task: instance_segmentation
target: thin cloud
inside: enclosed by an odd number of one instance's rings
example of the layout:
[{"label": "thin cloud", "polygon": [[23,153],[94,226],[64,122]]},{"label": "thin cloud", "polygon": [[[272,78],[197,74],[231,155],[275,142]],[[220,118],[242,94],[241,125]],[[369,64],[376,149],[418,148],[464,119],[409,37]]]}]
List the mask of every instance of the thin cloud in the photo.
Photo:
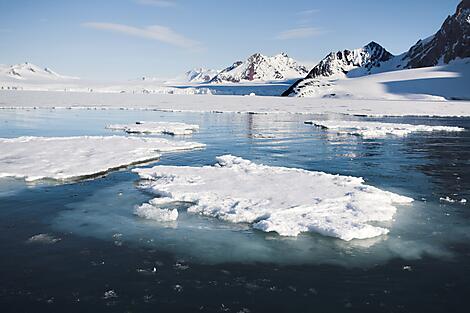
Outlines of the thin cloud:
[{"label": "thin cloud", "polygon": [[303,16],[310,16],[315,14],[319,12],[319,10],[317,9],[311,9],[307,10],[304,10],[297,13],[298,15]]},{"label": "thin cloud", "polygon": [[138,4],[154,6],[167,8],[168,7],[172,7],[176,6],[176,2],[167,0],[136,0],[136,1]]},{"label": "thin cloud", "polygon": [[309,27],[303,27],[299,28],[296,28],[283,31],[279,33],[276,37],[276,39],[283,40],[298,39],[315,37],[320,35],[324,33],[325,31],[319,28]]},{"label": "thin cloud", "polygon": [[83,23],[82,26],[95,29],[114,32],[136,37],[139,37],[162,42],[178,47],[196,49],[201,48],[201,43],[186,37],[183,35],[178,33],[166,26],[156,25],[149,26],[142,28],[121,24],[94,22],[89,22],[87,23]]}]

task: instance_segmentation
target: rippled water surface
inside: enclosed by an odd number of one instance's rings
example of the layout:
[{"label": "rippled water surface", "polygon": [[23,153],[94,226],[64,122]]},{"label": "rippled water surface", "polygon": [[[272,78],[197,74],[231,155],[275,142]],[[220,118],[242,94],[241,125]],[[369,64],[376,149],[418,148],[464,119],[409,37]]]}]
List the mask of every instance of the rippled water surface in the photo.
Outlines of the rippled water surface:
[{"label": "rippled water surface", "polygon": [[[184,206],[179,207],[180,216],[175,223],[159,223],[140,219],[132,213],[135,206],[153,197],[135,188],[139,178],[127,168],[96,179],[62,185],[41,183],[30,185],[16,179],[0,179],[0,304],[3,312],[92,312],[171,312],[342,312],[466,312],[466,296],[470,291],[469,204],[444,202],[438,199],[447,197],[458,200],[470,198],[470,120],[451,118],[372,118],[339,116],[188,113],[106,110],[1,110],[0,115],[0,137],[35,136],[124,135],[104,128],[106,124],[144,120],[198,123],[201,131],[189,137],[174,137],[175,140],[191,140],[207,144],[207,149],[166,155],[154,164],[199,166],[214,164],[216,155],[232,154],[260,163],[363,177],[368,184],[416,199],[412,206],[400,207],[394,221],[385,225],[392,230],[387,236],[347,242],[314,234],[304,234],[296,238],[287,238],[254,230],[247,225],[227,223],[186,213]],[[367,139],[325,131],[303,123],[310,119],[349,119],[465,127],[467,131],[455,133],[416,133],[403,138]],[[31,236],[47,234],[41,241],[30,241]]]}]

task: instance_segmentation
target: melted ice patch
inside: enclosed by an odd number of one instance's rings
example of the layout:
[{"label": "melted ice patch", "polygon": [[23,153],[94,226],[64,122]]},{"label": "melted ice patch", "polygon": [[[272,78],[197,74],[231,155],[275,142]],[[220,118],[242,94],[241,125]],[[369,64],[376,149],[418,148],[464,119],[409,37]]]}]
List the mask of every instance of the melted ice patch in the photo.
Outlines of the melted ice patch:
[{"label": "melted ice patch", "polygon": [[185,202],[192,203],[187,212],[208,216],[235,223],[250,223],[254,228],[267,232],[276,232],[282,236],[296,236],[303,232],[313,232],[346,240],[371,238],[389,233],[387,228],[372,225],[371,222],[391,221],[397,209],[395,204],[409,204],[413,199],[365,185],[362,178],[336,175],[299,169],[261,165],[230,155],[217,157],[218,163],[214,166],[192,167],[159,166],[134,170],[143,180],[140,186],[155,193],[159,197],[137,208],[137,215],[143,207],[147,213],[147,218],[151,218],[150,210],[157,210],[159,217],[161,207],[177,202]]},{"label": "melted ice patch", "polygon": [[175,135],[189,135],[198,130],[199,126],[194,124],[190,124],[174,122],[145,122],[141,121],[133,124],[114,124],[106,126],[106,128],[114,130],[122,130],[128,133],[157,133]]},{"label": "melted ice patch", "polygon": [[191,142],[174,141],[158,138],[138,138],[114,136],[100,137],[78,136],[76,137],[22,137],[10,139],[0,139],[0,177],[12,177],[23,178],[27,181],[32,181],[43,179],[67,180],[88,177],[121,167],[153,160],[160,157],[160,153],[192,149],[203,148],[203,144]]},{"label": "melted ice patch", "polygon": [[359,121],[344,121],[338,120],[316,121],[310,120],[304,122],[307,124],[311,124],[317,127],[324,129],[334,130],[341,133],[359,136],[366,138],[379,138],[389,136],[397,136],[402,137],[414,132],[431,132],[436,131],[457,132],[464,131],[464,128],[447,126],[439,126],[417,125],[408,124],[390,123]]}]

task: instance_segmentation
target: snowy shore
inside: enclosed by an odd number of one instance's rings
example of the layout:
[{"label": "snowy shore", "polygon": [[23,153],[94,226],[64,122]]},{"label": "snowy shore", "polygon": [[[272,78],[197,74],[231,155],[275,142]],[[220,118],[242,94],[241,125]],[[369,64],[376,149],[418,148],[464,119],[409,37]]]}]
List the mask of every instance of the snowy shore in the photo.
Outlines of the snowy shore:
[{"label": "snowy shore", "polygon": [[470,116],[470,101],[440,101],[398,100],[362,100],[273,97],[226,96],[162,95],[126,94],[86,93],[31,91],[0,91],[0,109],[64,108],[107,109],[136,109],[172,111],[208,112],[296,113],[339,114],[375,116]]}]

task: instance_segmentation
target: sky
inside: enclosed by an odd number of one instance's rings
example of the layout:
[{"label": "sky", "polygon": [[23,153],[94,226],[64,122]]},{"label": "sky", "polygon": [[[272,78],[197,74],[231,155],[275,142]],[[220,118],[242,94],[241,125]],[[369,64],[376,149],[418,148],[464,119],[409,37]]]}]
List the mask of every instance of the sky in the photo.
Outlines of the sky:
[{"label": "sky", "polygon": [[48,67],[62,74],[97,80],[124,80],[147,76],[169,78],[179,75],[192,68],[200,67],[222,69],[257,52],[267,55],[272,55],[283,52],[311,67],[331,51],[358,48],[374,40],[396,55],[404,52],[419,39],[428,37],[438,30],[447,16],[454,13],[459,0],[399,0],[389,1],[367,0],[337,0],[333,1],[301,0],[292,1],[266,0],[0,0],[0,64],[15,64],[27,61],[43,67]]}]

